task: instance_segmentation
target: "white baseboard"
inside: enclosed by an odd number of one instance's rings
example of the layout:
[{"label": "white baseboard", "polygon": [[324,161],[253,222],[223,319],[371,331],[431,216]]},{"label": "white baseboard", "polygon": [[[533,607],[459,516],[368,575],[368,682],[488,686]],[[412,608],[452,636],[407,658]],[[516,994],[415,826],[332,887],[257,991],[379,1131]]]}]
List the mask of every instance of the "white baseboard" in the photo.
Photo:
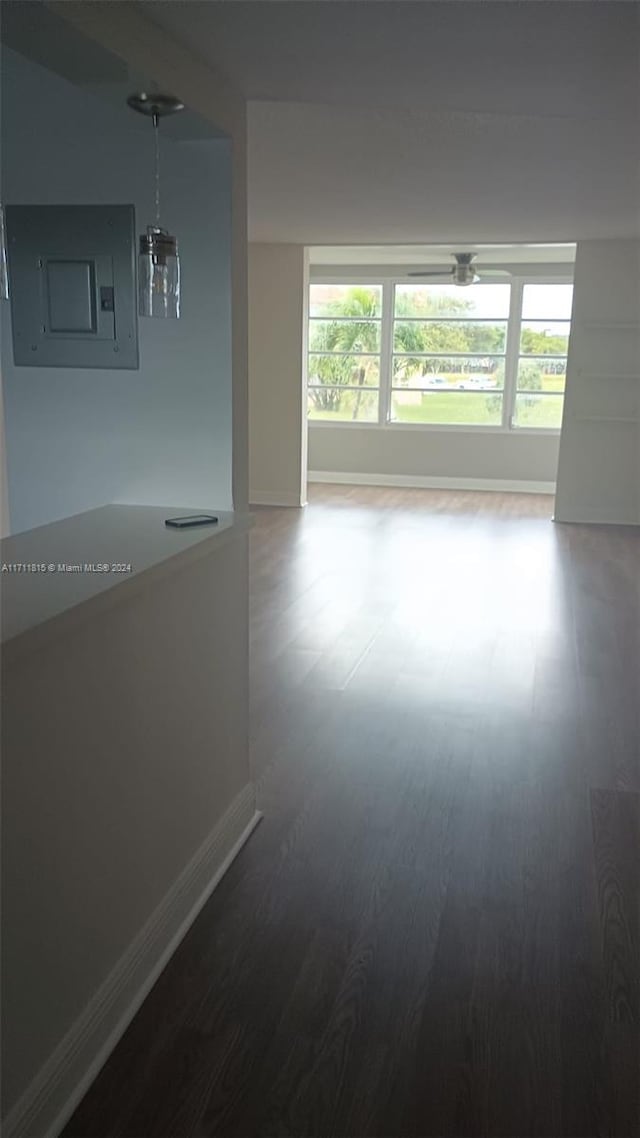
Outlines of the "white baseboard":
[{"label": "white baseboard", "polygon": [[249,783],[236,797],[220,821],[187,865],[169,891],[25,1092],[6,1117],[3,1127],[3,1138],[56,1138],[70,1117],[131,1021],[201,909],[263,815],[255,809],[255,787]]},{"label": "white baseboard", "polygon": [[473,478],[343,472],[309,471],[307,481],[320,483],[381,486],[415,488],[510,492],[544,494],[555,494],[556,484],[550,481],[487,479]]},{"label": "white baseboard", "polygon": [[305,500],[301,501],[300,496],[294,492],[262,491],[256,491],[249,494],[249,501],[250,505],[294,507],[299,508],[307,504]]},{"label": "white baseboard", "polygon": [[612,516],[611,512],[599,508],[578,510],[569,517],[565,516],[561,513],[556,512],[553,519],[556,522],[566,524],[596,524],[605,525],[640,526],[640,516],[632,511],[620,513],[616,516]]}]

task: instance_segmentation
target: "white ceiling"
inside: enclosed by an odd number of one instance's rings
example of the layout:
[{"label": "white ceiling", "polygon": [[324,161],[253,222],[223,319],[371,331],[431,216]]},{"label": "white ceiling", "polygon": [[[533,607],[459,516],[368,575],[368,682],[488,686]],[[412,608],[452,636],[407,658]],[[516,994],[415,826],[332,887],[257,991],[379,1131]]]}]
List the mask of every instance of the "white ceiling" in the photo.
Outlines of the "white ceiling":
[{"label": "white ceiling", "polygon": [[[0,0],[0,31],[3,44],[83,89],[89,98],[94,96],[109,103],[116,111],[122,111],[122,122],[126,130],[137,130],[150,136],[150,121],[130,111],[126,105],[127,96],[136,91],[159,89],[148,77],[133,70],[120,58],[88,37],[39,0]],[[187,107],[184,113],[163,119],[162,134],[177,141],[207,140],[221,137],[221,133],[211,123]]]},{"label": "white ceiling", "polygon": [[431,111],[451,110],[510,114],[617,118],[638,95],[637,56],[638,5],[634,2],[502,0],[381,0],[282,2],[278,0],[143,0],[144,14],[172,32],[197,55],[225,73],[248,99]]},{"label": "white ceiling", "polygon": [[[315,265],[374,265],[378,266],[419,265],[439,265],[451,263],[451,248],[447,245],[412,245],[352,246],[341,245],[337,246],[312,246],[309,250],[310,264]],[[478,265],[521,264],[533,265],[570,264],[575,260],[575,244],[512,244],[488,245],[472,243],[454,251],[476,252]]]},{"label": "white ceiling", "polygon": [[557,242],[640,233],[640,3],[630,0],[300,0],[142,0],[141,11],[230,79],[249,99],[249,223],[252,240],[324,245],[443,243],[463,249],[471,242]]}]

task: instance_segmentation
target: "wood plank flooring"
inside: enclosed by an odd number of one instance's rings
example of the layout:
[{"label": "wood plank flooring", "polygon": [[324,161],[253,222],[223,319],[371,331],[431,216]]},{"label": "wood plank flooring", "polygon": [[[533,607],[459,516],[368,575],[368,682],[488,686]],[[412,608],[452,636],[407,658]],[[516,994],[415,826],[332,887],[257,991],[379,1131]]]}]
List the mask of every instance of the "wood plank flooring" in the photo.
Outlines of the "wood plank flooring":
[{"label": "wood plank flooring", "polygon": [[64,1138],[307,1138],[455,1138],[636,1138],[640,1133],[639,895],[640,891],[640,533],[628,528],[553,525],[550,497],[324,486],[313,488],[306,511],[258,508],[252,539],[252,756],[264,820],[215,892],[69,1124]]}]

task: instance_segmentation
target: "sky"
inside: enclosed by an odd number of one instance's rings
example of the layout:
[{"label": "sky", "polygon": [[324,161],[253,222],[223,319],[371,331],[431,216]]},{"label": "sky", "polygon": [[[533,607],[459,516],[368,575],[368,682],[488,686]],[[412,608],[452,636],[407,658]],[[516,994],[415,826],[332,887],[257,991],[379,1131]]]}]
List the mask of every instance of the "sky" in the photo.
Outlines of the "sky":
[{"label": "sky", "polygon": [[[442,296],[461,297],[468,301],[473,301],[474,309],[469,315],[481,318],[506,319],[508,315],[510,286],[506,284],[477,284],[462,288],[445,284],[429,285],[417,283],[413,285],[399,285],[398,289],[432,290]],[[522,318],[527,321],[542,320],[547,324],[570,319],[573,284],[527,284],[524,288]],[[345,290],[354,286],[346,285],[339,287],[328,285],[311,286],[317,298],[335,299]]]}]

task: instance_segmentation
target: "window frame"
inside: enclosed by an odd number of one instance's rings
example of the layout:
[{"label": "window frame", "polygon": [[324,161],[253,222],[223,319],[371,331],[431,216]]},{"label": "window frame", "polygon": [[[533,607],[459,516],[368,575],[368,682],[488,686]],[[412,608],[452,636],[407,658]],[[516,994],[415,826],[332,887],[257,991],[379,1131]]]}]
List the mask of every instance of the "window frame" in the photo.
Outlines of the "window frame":
[{"label": "window frame", "polygon": [[[397,285],[418,283],[409,270],[388,275],[381,273],[362,273],[362,267],[340,266],[332,271],[311,271],[309,285],[377,286],[382,288],[379,366],[378,421],[311,420],[305,407],[307,425],[315,429],[347,429],[404,431],[500,434],[515,436],[525,435],[558,437],[562,427],[524,427],[515,425],[518,362],[520,354],[524,286],[528,284],[574,284],[574,278],[565,265],[559,267],[531,265],[525,267],[534,271],[514,271],[515,266],[509,265],[509,275],[504,282],[489,279],[486,284],[505,283],[511,286],[504,357],[505,379],[502,391],[502,419],[500,424],[399,423],[390,419],[392,392],[393,348],[395,289]],[[572,321],[570,315],[568,321],[570,342]],[[457,353],[444,353],[451,357]],[[506,319],[495,317],[502,322]]]},{"label": "window frame", "polygon": [[[339,420],[335,422],[310,419],[308,413],[308,390],[317,386],[308,382],[309,361],[311,356],[321,354],[330,354],[313,352],[309,347],[311,326],[313,321],[340,321],[353,324],[354,317],[310,316],[310,295],[308,296],[305,335],[306,349],[304,365],[304,387],[303,396],[305,403],[305,419],[307,423],[327,427],[342,426],[351,427],[364,426],[377,429],[384,424],[382,420],[382,409],[385,404],[383,397],[384,329],[385,307],[385,281],[379,278],[362,277],[358,274],[354,274],[352,279],[337,280],[332,274],[322,279],[310,275],[308,289],[317,284],[372,287],[380,287],[381,291],[380,303],[381,307],[380,316],[373,317],[357,318],[355,322],[360,323],[368,322],[380,324],[380,348],[378,353],[367,352],[358,354],[371,356],[379,360],[378,385],[368,389],[376,392],[378,397],[378,414],[377,421],[361,421]],[[350,355],[355,354],[349,352],[329,353],[335,355]]]}]

